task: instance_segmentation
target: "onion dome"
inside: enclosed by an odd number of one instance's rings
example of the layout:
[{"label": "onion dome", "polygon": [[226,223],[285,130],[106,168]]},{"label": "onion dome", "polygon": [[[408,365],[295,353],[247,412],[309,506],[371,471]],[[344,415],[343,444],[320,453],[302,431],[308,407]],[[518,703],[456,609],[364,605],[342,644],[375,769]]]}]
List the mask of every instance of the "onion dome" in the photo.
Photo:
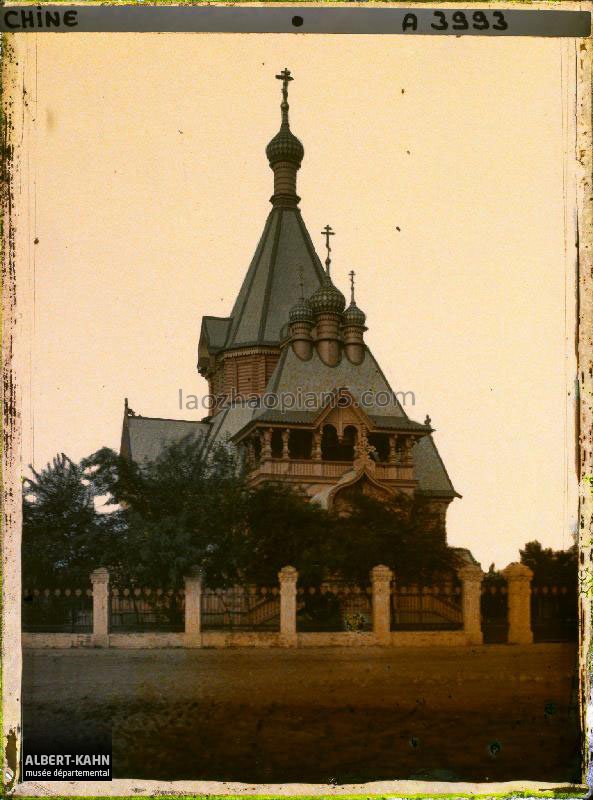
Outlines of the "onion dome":
[{"label": "onion dome", "polygon": [[354,325],[362,327],[365,326],[366,320],[366,316],[362,310],[361,311],[353,300],[343,314],[343,321],[344,325]]},{"label": "onion dome", "polygon": [[351,285],[351,301],[343,316],[343,321],[344,325],[348,325],[364,327],[366,322],[366,316],[362,310],[360,310],[356,304],[354,293],[355,293],[355,285],[354,283],[355,273],[352,269],[349,274]]},{"label": "onion dome", "polygon": [[294,306],[290,309],[289,316],[290,323],[304,322],[313,323],[314,321],[314,317],[313,310],[309,301],[303,297],[301,297]]},{"label": "onion dome", "polygon": [[288,162],[300,167],[304,154],[304,147],[300,141],[290,130],[287,124],[283,123],[279,131],[268,144],[266,148],[266,155],[271,167],[280,162]]},{"label": "onion dome", "polygon": [[326,273],[321,287],[310,297],[310,304],[315,314],[326,313],[332,313],[341,314],[344,310],[346,302],[344,296],[333,284],[330,277]]},{"label": "onion dome", "polygon": [[283,86],[282,93],[283,99],[281,105],[281,126],[279,131],[272,139],[266,147],[266,155],[271,167],[280,162],[289,162],[299,168],[304,156],[304,147],[298,138],[291,132],[289,122],[288,83],[293,80],[289,70],[285,69],[275,77],[282,80]]}]

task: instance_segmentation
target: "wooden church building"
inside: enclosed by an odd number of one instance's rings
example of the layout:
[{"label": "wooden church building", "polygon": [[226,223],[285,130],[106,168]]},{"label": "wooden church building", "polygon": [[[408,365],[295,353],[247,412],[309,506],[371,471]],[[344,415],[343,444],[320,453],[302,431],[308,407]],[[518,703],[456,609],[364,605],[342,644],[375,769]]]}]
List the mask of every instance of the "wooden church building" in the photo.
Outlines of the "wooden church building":
[{"label": "wooden church building", "polygon": [[434,443],[429,419],[422,423],[409,419],[365,341],[367,317],[355,302],[353,272],[349,304],[331,277],[331,227],[324,229],[326,255],[322,264],[300,213],[296,179],[304,157],[304,147],[290,129],[288,95],[290,72],[285,69],[278,77],[282,83],[281,125],[265,150],[274,181],[271,211],[229,317],[203,317],[196,364],[217,404],[213,413],[200,421],[156,419],[136,415],[125,405],[121,453],[137,461],[154,458],[165,445],[189,435],[202,437],[206,447],[226,440],[243,454],[251,483],[269,480],[286,481],[305,490],[313,500],[331,509],[347,503],[350,492],[363,492],[387,499],[401,494],[426,497],[444,529],[447,506],[457,495]]}]

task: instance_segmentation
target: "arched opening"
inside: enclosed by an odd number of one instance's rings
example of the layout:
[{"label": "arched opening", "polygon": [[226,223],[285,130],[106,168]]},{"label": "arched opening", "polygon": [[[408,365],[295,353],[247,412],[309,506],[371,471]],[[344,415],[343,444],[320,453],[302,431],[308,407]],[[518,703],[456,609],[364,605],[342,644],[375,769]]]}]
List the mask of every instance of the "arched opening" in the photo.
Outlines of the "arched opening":
[{"label": "arched opening", "polygon": [[272,454],[272,458],[282,458],[283,448],[282,431],[279,429],[275,429],[272,431],[271,444]]},{"label": "arched opening", "polygon": [[368,440],[370,445],[375,448],[375,459],[379,462],[387,462],[389,459],[389,437],[387,434],[379,433],[368,434]]},{"label": "arched opening", "polygon": [[342,454],[340,460],[351,461],[354,459],[355,449],[356,446],[358,433],[356,427],[352,425],[349,425],[345,427],[340,449]]},{"label": "arched opening", "polygon": [[321,444],[322,460],[329,461],[335,461],[340,460],[340,445],[336,429],[333,425],[324,425],[322,433]]},{"label": "arched opening", "polygon": [[357,431],[356,427],[352,425],[346,426],[341,442],[338,436],[336,429],[333,425],[325,425],[322,432],[321,447],[323,460],[334,461],[353,461],[357,439]]},{"label": "arched opening", "polygon": [[291,459],[311,459],[312,455],[312,448],[313,434],[309,431],[300,430],[290,430],[289,439],[289,455]]}]

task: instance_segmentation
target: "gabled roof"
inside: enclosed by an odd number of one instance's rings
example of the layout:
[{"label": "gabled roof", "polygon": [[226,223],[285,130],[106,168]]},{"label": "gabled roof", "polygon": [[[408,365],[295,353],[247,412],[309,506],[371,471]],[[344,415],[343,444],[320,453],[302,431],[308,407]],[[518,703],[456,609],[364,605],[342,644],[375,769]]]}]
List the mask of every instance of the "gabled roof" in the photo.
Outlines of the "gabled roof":
[{"label": "gabled roof", "polygon": [[278,345],[281,339],[281,329],[288,321],[290,309],[300,295],[300,271],[301,267],[305,295],[309,296],[320,286],[324,272],[305,226],[299,209],[295,207],[274,207],[268,216],[262,236],[231,313],[231,319],[224,345],[225,349],[249,345]]},{"label": "gabled roof", "polygon": [[204,422],[169,419],[153,418],[125,415],[122,435],[121,454],[139,463],[154,460],[168,445],[180,441],[188,436],[197,438],[205,436],[209,430],[209,424]]}]

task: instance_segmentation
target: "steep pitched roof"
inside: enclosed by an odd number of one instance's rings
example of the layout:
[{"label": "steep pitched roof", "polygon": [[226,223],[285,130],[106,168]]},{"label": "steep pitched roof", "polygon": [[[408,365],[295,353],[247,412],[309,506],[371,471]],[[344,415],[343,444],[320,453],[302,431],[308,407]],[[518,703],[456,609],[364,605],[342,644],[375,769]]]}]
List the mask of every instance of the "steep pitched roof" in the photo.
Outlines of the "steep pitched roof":
[{"label": "steep pitched roof", "polygon": [[208,432],[210,427],[208,423],[193,421],[142,417],[137,416],[125,416],[122,435],[121,454],[139,463],[153,460],[170,444],[180,441],[187,436],[196,438],[205,436]]},{"label": "steep pitched roof", "polygon": [[259,344],[276,345],[281,341],[281,329],[288,321],[289,311],[300,295],[300,267],[302,271],[305,295],[309,296],[319,287],[323,278],[323,269],[305,226],[299,208],[295,207],[274,207],[268,216],[263,233],[231,313],[231,319],[225,344],[225,348]]},{"label": "steep pitched roof", "polygon": [[418,491],[427,497],[442,498],[462,497],[454,488],[450,479],[432,436],[422,437],[414,446],[412,452],[414,463],[415,476],[418,481]]},{"label": "steep pitched roof", "polygon": [[[319,357],[315,349],[309,361],[304,361],[296,355],[291,347],[285,347],[268,384],[267,393],[278,396],[296,395],[296,401],[290,410],[295,411],[319,411],[324,405],[323,396],[334,389],[346,388],[367,414],[388,419],[393,423],[393,418],[402,418],[402,423],[407,416],[370,350],[366,348],[362,364],[354,365],[344,356],[337,366],[327,366]],[[271,407],[264,396],[261,410],[262,414]],[[313,403],[310,396],[319,396],[319,403]]]},{"label": "steep pitched roof", "polygon": [[[424,426],[409,419],[368,347],[362,364],[354,365],[345,358],[335,367],[325,366],[315,351],[310,361],[303,361],[295,355],[291,347],[287,346],[283,350],[276,368],[269,381],[267,390],[258,407],[248,406],[230,408],[213,419],[212,435],[208,441],[222,440],[218,430],[227,437],[233,437],[252,422],[259,420],[292,423],[307,423],[312,421],[324,405],[324,396],[335,388],[346,388],[360,404],[364,411],[377,426],[398,429],[424,429]],[[448,498],[459,497],[450,479],[431,435],[421,438],[414,446],[412,452],[419,491],[426,496]],[[280,408],[270,408],[265,396],[278,398],[278,403],[282,402],[282,397],[295,397],[295,404],[284,411]],[[390,402],[385,404],[376,402],[382,394],[390,397]],[[215,432],[214,421],[223,415],[224,422]],[[318,396],[319,401],[317,405],[311,401],[311,396]]]},{"label": "steep pitched roof", "polygon": [[228,335],[231,319],[211,316],[204,316],[202,319],[202,328],[201,333],[207,344],[210,352],[215,352],[221,349],[224,345]]}]

